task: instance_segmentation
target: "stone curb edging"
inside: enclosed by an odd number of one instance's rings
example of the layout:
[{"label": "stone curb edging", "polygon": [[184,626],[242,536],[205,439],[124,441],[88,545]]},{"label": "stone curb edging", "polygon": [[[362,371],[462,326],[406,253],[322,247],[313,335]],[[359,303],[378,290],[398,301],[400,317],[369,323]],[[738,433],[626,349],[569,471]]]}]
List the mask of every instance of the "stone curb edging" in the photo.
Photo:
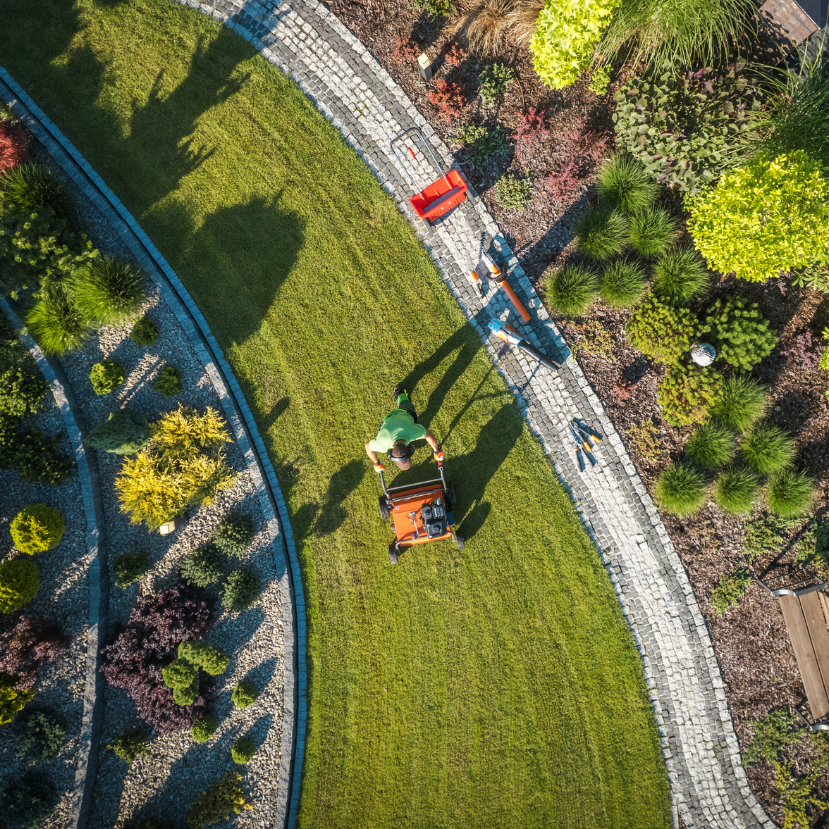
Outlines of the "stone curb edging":
[{"label": "stone curb edging", "polygon": [[76,463],[86,523],[87,569],[89,596],[85,682],[82,719],[74,782],[67,829],[82,829],[86,822],[91,804],[91,787],[86,785],[87,779],[96,777],[99,744],[103,725],[103,679],[100,673],[100,652],[105,634],[108,609],[108,583],[105,577],[106,533],[97,463],[93,453],[87,453],[81,437],[86,432],[86,424],[60,365],[43,354],[10,304],[4,299],[0,299],[0,305],[47,381],[60,412]]},{"label": "stone curb edging", "polygon": [[[156,286],[182,326],[205,368],[218,395],[257,488],[260,504],[271,534],[273,554],[280,583],[283,614],[283,645],[285,653],[283,683],[283,718],[281,734],[281,758],[274,829],[291,829],[295,826],[300,790],[296,769],[301,771],[304,758],[307,710],[306,627],[304,589],[287,507],[266,448],[234,373],[202,314],[172,269],[126,208],[57,127],[14,80],[4,68],[0,66],[0,96],[50,152],[57,163],[109,219],[118,233]],[[82,781],[84,810],[79,813],[76,829],[84,829],[91,800],[97,754],[90,764],[92,773]],[[99,737],[104,720],[98,714],[97,733]],[[103,626],[99,629],[99,638],[104,635]]]}]

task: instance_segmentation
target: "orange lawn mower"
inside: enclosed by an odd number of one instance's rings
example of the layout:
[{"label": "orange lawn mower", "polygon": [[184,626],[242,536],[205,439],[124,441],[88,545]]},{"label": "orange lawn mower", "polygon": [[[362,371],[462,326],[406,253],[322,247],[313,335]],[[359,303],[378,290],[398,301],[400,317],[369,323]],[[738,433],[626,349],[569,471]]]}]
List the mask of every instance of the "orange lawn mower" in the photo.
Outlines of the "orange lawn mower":
[{"label": "orange lawn mower", "polygon": [[[436,222],[444,218],[467,198],[468,187],[458,170],[453,168],[412,196],[409,201],[418,217],[431,229]],[[399,146],[404,144],[404,140],[411,133],[411,143],[427,151],[436,170],[440,171],[441,167],[432,149],[418,128],[412,127],[404,130],[391,139],[390,143],[393,154],[414,188],[417,186],[404,161],[404,156],[398,152]],[[414,163],[417,159],[416,151],[409,144],[405,144],[405,151]]]},{"label": "orange lawn mower", "polygon": [[401,554],[410,547],[435,541],[452,540],[462,550],[464,546],[463,538],[454,528],[454,487],[446,484],[443,469],[443,459],[438,457],[437,461],[440,477],[411,485],[390,488],[386,486],[383,471],[379,472],[384,495],[379,498],[380,515],[384,521],[391,518],[396,539],[389,545],[389,556],[392,565],[396,565]]}]

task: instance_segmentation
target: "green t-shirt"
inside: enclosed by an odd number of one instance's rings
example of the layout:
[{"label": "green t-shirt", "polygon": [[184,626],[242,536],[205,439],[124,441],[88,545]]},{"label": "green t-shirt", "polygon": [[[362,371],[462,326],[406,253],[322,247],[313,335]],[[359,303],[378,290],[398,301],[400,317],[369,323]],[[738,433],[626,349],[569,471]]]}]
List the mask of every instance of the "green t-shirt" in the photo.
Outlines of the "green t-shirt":
[{"label": "green t-shirt", "polygon": [[385,418],[375,439],[370,441],[369,446],[375,452],[384,453],[388,452],[397,440],[404,439],[407,445],[415,440],[424,438],[427,432],[426,428],[414,422],[410,414],[401,409],[396,409]]}]

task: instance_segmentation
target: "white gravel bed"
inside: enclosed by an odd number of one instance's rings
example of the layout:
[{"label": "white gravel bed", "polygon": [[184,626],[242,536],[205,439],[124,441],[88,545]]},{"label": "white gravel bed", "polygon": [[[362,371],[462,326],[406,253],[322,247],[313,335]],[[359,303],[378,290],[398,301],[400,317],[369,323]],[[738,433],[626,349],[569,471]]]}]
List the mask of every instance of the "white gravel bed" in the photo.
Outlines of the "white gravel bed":
[{"label": "white gravel bed", "polygon": [[[0,557],[5,560],[27,556],[14,550],[10,532],[11,521],[20,510],[32,503],[43,503],[57,508],[64,518],[66,529],[57,547],[32,557],[38,567],[41,586],[35,598],[22,608],[21,613],[41,616],[56,623],[69,638],[69,646],[55,661],[48,663],[38,671],[35,696],[24,710],[47,709],[56,711],[66,724],[68,740],[55,761],[34,766],[31,762],[19,759],[10,726],[0,727],[0,791],[17,780],[26,769],[33,768],[50,779],[57,787],[59,799],[56,809],[42,825],[42,829],[62,829],[68,825],[83,710],[89,603],[86,534],[86,520],[77,472],[58,486],[28,483],[14,470],[0,470]],[[50,392],[44,400],[44,411],[31,420],[31,424],[50,437],[64,430],[63,420]],[[65,437],[60,446],[61,450],[72,457],[71,446]],[[9,616],[2,623],[8,624]]]},{"label": "white gravel bed", "polygon": [[[148,756],[141,756],[129,767],[105,747],[112,739],[137,725],[150,730],[137,716],[135,705],[126,693],[106,686],[104,726],[88,829],[118,829],[133,821],[156,816],[182,827],[188,805],[205,788],[231,769],[240,771],[252,808],[233,820],[237,827],[272,827],[275,813],[283,710],[283,625],[279,585],[268,533],[254,485],[236,442],[227,444],[227,461],[238,474],[233,487],[218,494],[213,504],[189,512],[186,524],[169,536],[151,533],[142,525],[133,525],[119,507],[113,484],[124,458],[94,450],[99,468],[107,535],[106,549],[109,589],[107,645],[126,622],[139,593],[155,592],[172,584],[179,561],[209,537],[221,517],[232,509],[250,515],[259,531],[250,550],[232,567],[243,566],[257,573],[265,589],[251,609],[239,614],[224,612],[214,588],[205,592],[213,607],[212,624],[205,639],[232,657],[226,673],[214,679],[218,695],[208,706],[219,722],[218,731],[208,743],[197,744],[188,731],[172,735],[151,734]],[[160,330],[154,346],[139,347],[129,339],[130,325],[105,329],[89,340],[84,349],[61,362],[90,430],[104,422],[112,411],[127,405],[153,420],[182,404],[203,410],[209,405],[223,415],[217,394],[179,322],[153,286],[144,310]],[[88,236],[103,251],[132,259],[104,216],[51,164],[66,185],[90,226]],[[125,589],[114,586],[110,568],[117,555],[141,551],[149,552],[152,568],[139,582]],[[104,358],[121,361],[126,371],[126,382],[108,395],[96,396],[88,378],[92,366]],[[183,393],[169,399],[151,390],[158,373],[165,364],[177,366],[183,378]],[[244,710],[235,708],[230,697],[237,683],[244,679],[254,682],[260,694],[255,704]],[[234,764],[229,749],[240,736],[250,736],[258,750],[246,767]]]}]

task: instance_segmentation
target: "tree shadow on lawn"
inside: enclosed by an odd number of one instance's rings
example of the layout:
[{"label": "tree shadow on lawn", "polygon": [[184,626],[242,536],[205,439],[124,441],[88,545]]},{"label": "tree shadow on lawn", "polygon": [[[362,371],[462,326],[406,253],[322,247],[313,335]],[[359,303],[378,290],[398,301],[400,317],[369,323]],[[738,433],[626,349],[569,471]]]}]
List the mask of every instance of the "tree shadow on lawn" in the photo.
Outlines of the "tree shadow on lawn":
[{"label": "tree shadow on lawn", "polygon": [[319,535],[326,535],[336,531],[343,524],[347,517],[347,513],[342,504],[359,486],[366,472],[366,464],[362,458],[352,460],[332,475],[329,480],[328,487],[321,506],[314,502],[309,502],[300,507],[292,517],[292,526],[297,538],[301,540],[312,534]]}]

